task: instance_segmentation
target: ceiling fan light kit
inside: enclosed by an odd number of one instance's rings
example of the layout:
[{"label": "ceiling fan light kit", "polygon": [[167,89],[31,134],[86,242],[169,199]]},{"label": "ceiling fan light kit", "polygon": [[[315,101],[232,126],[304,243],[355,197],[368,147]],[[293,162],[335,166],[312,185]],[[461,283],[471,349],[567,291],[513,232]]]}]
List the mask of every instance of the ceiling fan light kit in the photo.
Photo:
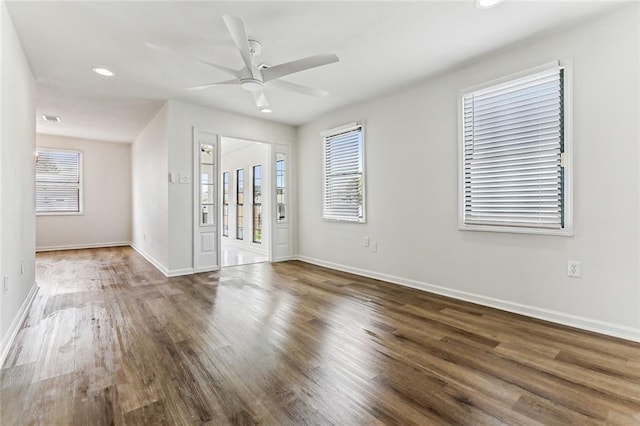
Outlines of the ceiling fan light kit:
[{"label": "ceiling fan light kit", "polygon": [[497,5],[503,1],[504,0],[475,0],[475,6],[481,9],[485,9],[493,7]]},{"label": "ceiling fan light kit", "polygon": [[99,75],[106,77],[113,77],[115,74],[110,70],[106,68],[100,67],[96,67],[92,69],[93,72]]},{"label": "ceiling fan light kit", "polygon": [[[188,90],[200,90],[223,85],[237,85],[252,94],[256,106],[263,114],[272,112],[263,88],[268,87],[316,97],[322,97],[328,95],[328,91],[308,87],[281,79],[281,77],[340,61],[335,53],[319,54],[281,64],[270,66],[263,63],[256,64],[255,57],[263,52],[261,42],[248,38],[244,22],[241,18],[224,14],[223,19],[245,66],[239,70],[216,64],[196,58],[191,58],[218,69],[234,78],[228,80],[189,87]],[[178,52],[150,43],[146,43],[147,47],[181,56],[185,56]]]}]

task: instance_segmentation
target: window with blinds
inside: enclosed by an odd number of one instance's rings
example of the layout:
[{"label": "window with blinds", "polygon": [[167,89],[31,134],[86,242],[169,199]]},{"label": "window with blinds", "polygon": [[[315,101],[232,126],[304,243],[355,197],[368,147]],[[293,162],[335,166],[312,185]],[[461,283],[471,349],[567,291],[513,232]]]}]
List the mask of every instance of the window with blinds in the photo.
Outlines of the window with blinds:
[{"label": "window with blinds", "polygon": [[364,204],[364,172],[363,131],[361,125],[354,124],[340,130],[330,131],[323,134],[324,175],[323,190],[323,219],[328,220],[358,222],[363,223],[365,219]]},{"label": "window with blinds", "polygon": [[563,163],[565,147],[564,78],[562,66],[553,66],[507,82],[467,93],[462,96],[463,130],[463,200],[462,229],[468,229],[493,227],[494,229],[513,230],[518,227],[520,232],[565,229],[565,168]]},{"label": "window with blinds", "polygon": [[81,186],[82,154],[78,151],[46,149],[39,149],[37,153],[36,168],[36,196],[35,205],[37,214],[69,214],[82,212],[82,195]]}]

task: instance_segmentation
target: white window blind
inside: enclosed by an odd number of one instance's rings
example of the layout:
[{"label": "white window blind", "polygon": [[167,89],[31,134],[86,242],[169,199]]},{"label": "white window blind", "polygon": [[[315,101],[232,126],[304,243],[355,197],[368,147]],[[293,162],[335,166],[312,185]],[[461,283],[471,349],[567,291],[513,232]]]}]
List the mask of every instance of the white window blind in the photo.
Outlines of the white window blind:
[{"label": "white window blind", "polygon": [[76,151],[39,149],[37,154],[36,171],[36,213],[81,213],[81,208],[81,153]]},{"label": "white window blind", "polygon": [[564,229],[564,204],[565,200],[563,156],[564,150],[564,94],[563,69],[559,66],[521,78],[463,95],[462,100],[463,111],[464,225],[485,225],[501,227]]},{"label": "white window blind", "polygon": [[364,222],[364,192],[363,153],[363,137],[362,126],[357,125],[347,129],[330,133],[324,136],[324,186],[323,219],[330,220]]}]

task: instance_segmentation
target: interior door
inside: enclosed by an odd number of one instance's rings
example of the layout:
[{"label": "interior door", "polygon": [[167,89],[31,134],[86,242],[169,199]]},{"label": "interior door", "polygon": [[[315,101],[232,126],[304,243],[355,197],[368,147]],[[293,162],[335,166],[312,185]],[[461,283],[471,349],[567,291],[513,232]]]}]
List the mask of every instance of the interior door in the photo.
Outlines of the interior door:
[{"label": "interior door", "polygon": [[220,268],[219,238],[220,220],[218,216],[219,192],[218,172],[219,168],[219,140],[218,135],[205,131],[194,129],[194,213],[194,236],[193,240],[194,260],[194,273],[217,270]]},{"label": "interior door", "polygon": [[271,225],[272,233],[272,247],[271,260],[275,262],[287,260],[291,259],[291,211],[290,207],[291,203],[291,150],[288,145],[272,144],[272,177],[272,194],[274,194],[272,205]]}]

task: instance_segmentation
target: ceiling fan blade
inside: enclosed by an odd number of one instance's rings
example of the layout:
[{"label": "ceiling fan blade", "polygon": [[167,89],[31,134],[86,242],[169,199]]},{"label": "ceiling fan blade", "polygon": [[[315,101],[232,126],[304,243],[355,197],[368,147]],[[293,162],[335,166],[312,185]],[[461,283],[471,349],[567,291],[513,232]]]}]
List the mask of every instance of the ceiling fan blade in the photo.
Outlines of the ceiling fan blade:
[{"label": "ceiling fan blade", "polygon": [[241,18],[229,15],[224,15],[223,18],[228,29],[244,62],[247,69],[253,73],[253,66],[248,39],[244,22]]},{"label": "ceiling fan blade", "polygon": [[240,78],[240,71],[236,70],[220,65],[216,64],[194,57],[186,55],[165,47],[148,42],[144,44],[149,48],[167,53],[181,57],[191,59],[202,63],[218,69],[236,78]]},{"label": "ceiling fan blade", "polygon": [[220,82],[212,83],[208,84],[189,87],[188,86],[187,90],[201,90],[212,87],[222,85],[239,84],[240,80],[236,78]]},{"label": "ceiling fan blade", "polygon": [[263,90],[257,90],[251,92],[253,96],[254,100],[255,103],[258,108],[262,110],[262,109],[269,108],[269,104],[265,94]]},{"label": "ceiling fan blade", "polygon": [[336,54],[330,53],[332,54],[320,54],[297,60],[273,66],[262,70],[262,75],[265,82],[287,75],[336,62],[340,60]]},{"label": "ceiling fan blade", "polygon": [[330,93],[324,90],[312,88],[301,85],[287,81],[283,80],[272,80],[267,83],[269,87],[275,88],[292,92],[318,97],[322,97],[326,96]]}]

